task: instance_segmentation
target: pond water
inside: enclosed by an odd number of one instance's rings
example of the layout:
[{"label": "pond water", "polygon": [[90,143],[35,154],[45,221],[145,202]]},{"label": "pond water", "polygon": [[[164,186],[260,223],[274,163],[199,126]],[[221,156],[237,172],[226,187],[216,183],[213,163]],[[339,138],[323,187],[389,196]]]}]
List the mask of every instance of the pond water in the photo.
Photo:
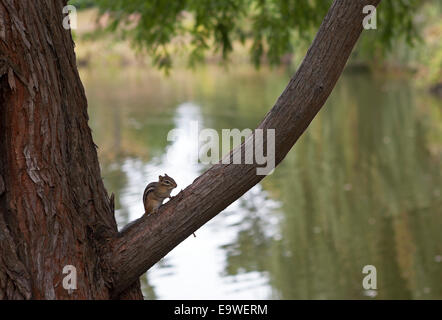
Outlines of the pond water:
[{"label": "pond water", "polygon": [[[415,89],[411,83],[396,79],[387,79],[366,73],[347,73],[342,76],[327,103],[279,167],[269,176],[178,246],[142,277],[142,289],[146,299],[442,299],[442,183],[441,174],[442,129],[441,101]],[[179,190],[184,188],[206,169],[204,165],[188,161],[191,135],[185,132],[175,141],[167,141],[168,132],[175,128],[186,129],[191,121],[197,120],[201,128],[228,129],[255,128],[287,84],[290,74],[284,71],[263,69],[256,71],[249,67],[226,69],[208,66],[196,72],[176,70],[167,78],[155,71],[133,68],[96,72],[93,68],[80,70],[89,102],[90,125],[99,151],[102,173],[107,190],[116,194],[116,216],[120,228],[143,213],[142,194],[147,183],[157,180],[158,175],[166,173],[177,181]],[[362,285],[364,265],[375,265],[377,273],[377,290],[365,290]]]}]

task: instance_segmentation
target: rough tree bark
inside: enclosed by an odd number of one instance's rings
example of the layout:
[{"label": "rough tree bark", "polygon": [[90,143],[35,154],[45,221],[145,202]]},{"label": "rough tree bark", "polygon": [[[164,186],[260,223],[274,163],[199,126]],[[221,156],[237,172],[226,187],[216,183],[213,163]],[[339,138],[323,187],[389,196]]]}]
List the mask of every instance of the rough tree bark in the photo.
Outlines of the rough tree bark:
[{"label": "rough tree bark", "polygon": [[[256,175],[256,165],[215,165],[160,209],[159,214],[141,218],[123,233],[119,235],[107,193],[102,182],[95,148],[88,125],[87,104],[83,88],[76,69],[74,47],[70,32],[62,27],[62,9],[66,1],[42,1],[0,0],[0,241],[0,299],[79,299],[142,298],[138,278],[178,244],[264,178]],[[362,30],[363,6],[369,4],[376,6],[381,0],[335,0],[323,22],[302,64],[259,127],[263,129],[276,129],[276,163],[280,163],[325,102],[341,73],[350,53]],[[64,265],[75,265],[78,273],[78,289],[70,293],[61,287]],[[230,153],[244,152],[244,148],[239,147]]]},{"label": "rough tree bark", "polygon": [[[67,1],[45,0],[28,1],[16,0],[0,0],[0,7],[0,184],[0,299],[109,299],[109,279],[104,258],[108,239],[117,235],[117,227],[101,177],[96,151],[88,125],[87,102],[77,69],[71,32],[63,28],[63,8]],[[71,295],[62,287],[63,268],[66,264],[77,267],[78,288]],[[129,296],[141,298],[140,290],[135,289]]]}]

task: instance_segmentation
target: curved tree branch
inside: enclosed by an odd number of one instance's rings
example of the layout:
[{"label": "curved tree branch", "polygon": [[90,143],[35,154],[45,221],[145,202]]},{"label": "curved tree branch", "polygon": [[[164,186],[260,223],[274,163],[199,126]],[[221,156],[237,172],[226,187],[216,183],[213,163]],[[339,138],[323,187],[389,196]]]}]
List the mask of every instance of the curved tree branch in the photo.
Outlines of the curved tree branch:
[{"label": "curved tree branch", "polygon": [[[218,163],[199,177],[189,186],[161,208],[157,215],[143,216],[121,234],[112,244],[111,264],[113,271],[113,288],[115,296],[127,287],[181,242],[259,182],[263,177],[256,174],[257,164],[226,164]],[[365,5],[377,6],[380,0],[335,0],[332,5],[302,63],[288,85],[260,125],[259,129],[275,129],[275,139],[276,165],[280,163],[313,119],[325,102],[335,85],[357,40],[362,32],[362,22],[365,16],[362,10]],[[244,154],[244,144],[230,152],[230,157],[237,152]]]}]

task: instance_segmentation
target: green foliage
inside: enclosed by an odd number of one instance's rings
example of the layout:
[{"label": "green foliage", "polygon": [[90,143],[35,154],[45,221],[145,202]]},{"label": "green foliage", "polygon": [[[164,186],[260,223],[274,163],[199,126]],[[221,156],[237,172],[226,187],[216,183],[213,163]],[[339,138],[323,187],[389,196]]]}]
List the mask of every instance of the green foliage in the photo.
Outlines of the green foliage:
[{"label": "green foliage", "polygon": [[73,5],[78,9],[84,9],[93,7],[96,5],[96,1],[92,0],[71,0],[67,2],[71,5]]},{"label": "green foliage", "polygon": [[[257,68],[265,58],[272,65],[279,64],[283,55],[295,52],[295,48],[310,42],[332,2],[331,0],[182,0],[178,1],[156,0],[134,0],[130,1],[118,0],[99,0],[95,2],[100,9],[100,13],[111,19],[106,31],[113,32],[130,39],[136,48],[147,51],[152,57],[155,65],[166,70],[171,67],[173,54],[184,52],[189,53],[189,64],[192,66],[203,60],[209,50],[213,50],[221,56],[226,62],[235,44],[243,44],[250,48],[250,57]],[[397,39],[404,36],[410,44],[416,36],[413,19],[413,13],[421,1],[417,0],[384,0],[378,9],[378,29],[369,36],[373,37],[364,46],[364,50],[391,48]]]},{"label": "green foliage", "polygon": [[393,45],[403,38],[408,45],[413,46],[419,38],[415,24],[413,19],[415,14],[418,10],[422,2],[418,0],[389,0],[385,1],[382,1],[377,11],[378,15],[378,29],[370,37],[369,41],[373,43],[373,47],[385,52],[391,50]]}]

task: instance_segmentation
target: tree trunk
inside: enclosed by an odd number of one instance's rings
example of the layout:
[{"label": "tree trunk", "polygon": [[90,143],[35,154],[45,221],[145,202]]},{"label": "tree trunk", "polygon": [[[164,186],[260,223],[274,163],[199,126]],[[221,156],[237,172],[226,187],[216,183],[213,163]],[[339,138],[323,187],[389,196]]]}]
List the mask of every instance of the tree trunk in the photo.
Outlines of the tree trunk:
[{"label": "tree trunk", "polygon": [[[63,8],[67,1],[45,1],[0,0],[0,98],[1,104],[0,137],[0,299],[108,299],[110,282],[107,272],[106,259],[107,240],[117,235],[117,227],[101,177],[96,150],[88,125],[87,104],[85,94],[77,70],[71,31],[63,28]],[[62,287],[63,267],[71,264],[77,268],[78,289],[70,293]],[[141,298],[141,292],[135,288],[130,295]]]},{"label": "tree trunk", "polygon": [[[161,208],[157,215],[142,218],[122,234],[118,234],[108,195],[103,185],[95,148],[88,125],[87,104],[84,92],[76,67],[74,47],[70,31],[64,29],[62,9],[66,1],[44,1],[0,0],[0,253],[0,299],[83,299],[142,298],[138,277],[187,237],[260,181],[264,177],[256,175],[256,165],[216,164],[176,197]],[[335,0],[301,66],[259,128],[276,130],[276,164],[282,160],[325,102],[341,73],[350,53],[362,30],[362,7],[368,4],[377,5],[380,0]],[[62,287],[63,269],[67,265],[76,266],[78,279],[77,290],[70,292]],[[244,148],[239,147],[230,153],[244,152]]]}]

